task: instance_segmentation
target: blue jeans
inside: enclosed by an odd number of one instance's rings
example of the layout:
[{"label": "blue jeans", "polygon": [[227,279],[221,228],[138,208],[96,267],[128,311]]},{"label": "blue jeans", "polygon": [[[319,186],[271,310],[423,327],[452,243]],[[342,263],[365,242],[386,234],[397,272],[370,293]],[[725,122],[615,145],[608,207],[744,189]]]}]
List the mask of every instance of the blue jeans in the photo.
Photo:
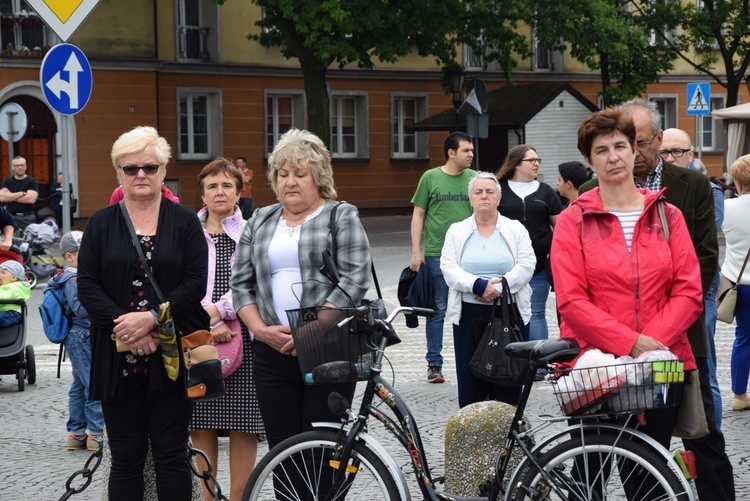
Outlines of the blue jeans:
[{"label": "blue jeans", "polygon": [[750,377],[750,285],[737,285],[737,299],[735,313],[736,328],[735,333],[735,339],[731,356],[731,368],[732,390],[734,394],[741,395],[747,392],[748,382],[748,377]]},{"label": "blue jeans", "polygon": [[246,198],[239,198],[239,206],[241,210],[243,219],[248,220],[252,215],[252,199]]},{"label": "blue jeans", "polygon": [[714,405],[714,415],[717,430],[721,428],[722,414],[722,399],[717,376],[717,366],[715,342],[716,322],[717,322],[716,295],[720,278],[719,272],[717,272],[710,289],[704,300],[704,307],[705,311],[708,343],[708,361],[709,379]]},{"label": "blue jeans", "polygon": [[104,429],[104,420],[100,401],[88,400],[91,360],[92,356],[89,331],[83,330],[70,330],[65,342],[66,353],[72,365],[73,379],[68,395],[69,418],[67,424],[67,430],[71,433],[78,435],[86,433],[93,435],[100,435]]},{"label": "blue jeans", "polygon": [[428,366],[433,366],[442,367],[443,363],[442,351],[443,343],[444,319],[447,307],[449,289],[446,283],[440,268],[440,256],[426,256],[425,261],[432,278],[435,308],[435,315],[426,319],[426,332],[427,352],[425,358],[427,362]]},{"label": "blue jeans", "polygon": [[529,340],[548,340],[549,334],[546,318],[546,305],[550,290],[550,285],[547,279],[546,273],[544,270],[533,275],[530,284],[532,290],[531,303],[532,316],[529,325]]}]

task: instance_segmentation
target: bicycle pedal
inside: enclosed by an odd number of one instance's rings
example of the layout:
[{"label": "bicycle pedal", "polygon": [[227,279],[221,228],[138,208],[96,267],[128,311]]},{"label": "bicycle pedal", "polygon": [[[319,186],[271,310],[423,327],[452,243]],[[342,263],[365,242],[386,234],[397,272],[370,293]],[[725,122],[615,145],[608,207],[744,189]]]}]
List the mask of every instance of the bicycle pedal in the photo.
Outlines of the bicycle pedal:
[{"label": "bicycle pedal", "polygon": [[695,465],[695,459],[693,451],[686,451],[676,450],[674,456],[675,460],[679,466],[685,478],[689,480],[697,478],[697,473]]}]

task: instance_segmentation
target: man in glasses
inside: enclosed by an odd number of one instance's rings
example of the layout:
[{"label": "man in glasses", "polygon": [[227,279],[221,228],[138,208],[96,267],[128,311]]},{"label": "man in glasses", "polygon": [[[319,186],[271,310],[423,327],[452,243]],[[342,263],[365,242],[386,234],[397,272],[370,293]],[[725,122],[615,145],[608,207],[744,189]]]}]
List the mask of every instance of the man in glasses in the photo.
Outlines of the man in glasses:
[{"label": "man in glasses", "polygon": [[[704,297],[708,294],[718,268],[719,251],[713,199],[707,177],[689,169],[683,169],[665,160],[659,155],[662,145],[661,115],[654,103],[639,98],[621,104],[622,108],[629,114],[634,123],[636,131],[636,152],[634,174],[636,186],[654,191],[666,188],[665,197],[667,202],[679,208],[684,215],[700,265]],[[725,450],[725,441],[722,433],[716,426],[708,360],[708,340],[704,314],[688,329],[687,334],[699,371],[702,397],[710,434],[700,439],[683,439],[685,448],[695,453],[697,473],[696,486],[700,500],[735,500],[733,469]],[[597,180],[584,183],[580,190],[581,194],[597,185]]]},{"label": "man in glasses", "polygon": [[670,128],[663,131],[661,146],[658,153],[665,161],[682,168],[690,168],[692,162],[694,157],[694,150],[689,135],[680,129]]}]

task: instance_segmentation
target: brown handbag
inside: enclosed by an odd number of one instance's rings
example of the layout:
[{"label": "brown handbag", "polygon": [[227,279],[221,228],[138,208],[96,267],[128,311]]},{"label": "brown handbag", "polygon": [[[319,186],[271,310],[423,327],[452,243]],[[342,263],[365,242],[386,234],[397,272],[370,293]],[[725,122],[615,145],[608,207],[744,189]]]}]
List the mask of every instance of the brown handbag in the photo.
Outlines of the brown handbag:
[{"label": "brown handbag", "polygon": [[732,323],[734,319],[737,296],[737,284],[742,277],[750,255],[750,249],[749,249],[738,276],[737,282],[733,282],[727,278],[722,274],[720,274],[720,282],[718,287],[716,296],[717,316],[718,320],[727,323]]},{"label": "brown handbag", "polygon": [[179,338],[186,371],[185,376],[187,389],[186,393],[188,400],[211,400],[223,396],[225,392],[224,381],[222,371],[222,366],[217,350],[210,332],[206,330],[199,330]]}]

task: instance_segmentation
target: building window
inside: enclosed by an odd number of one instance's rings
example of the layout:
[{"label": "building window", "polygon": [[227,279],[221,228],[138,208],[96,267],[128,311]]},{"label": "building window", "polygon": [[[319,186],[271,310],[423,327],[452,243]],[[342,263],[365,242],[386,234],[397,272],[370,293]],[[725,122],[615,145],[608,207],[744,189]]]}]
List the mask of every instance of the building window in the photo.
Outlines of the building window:
[{"label": "building window", "polygon": [[333,156],[340,158],[365,158],[369,156],[367,117],[367,95],[354,92],[333,94],[330,104],[331,140],[331,152]]},{"label": "building window", "polygon": [[[477,52],[473,49],[471,45],[464,44],[464,67],[467,69],[485,69],[485,60],[484,56],[483,51]],[[481,38],[477,42],[478,46],[484,48],[484,43]]]},{"label": "building window", "polygon": [[286,132],[292,128],[304,128],[305,119],[304,98],[303,90],[295,91],[271,90],[266,92],[266,107],[265,111],[266,121],[265,137],[266,145],[266,155],[270,154],[279,138]]},{"label": "building window", "polygon": [[40,56],[43,47],[48,46],[47,30],[44,23],[25,0],[0,0],[0,33],[1,53],[7,55],[19,54],[24,51],[38,51]]},{"label": "building window", "polygon": [[218,89],[201,89],[177,88],[179,112],[178,130],[179,144],[179,158],[183,160],[206,160],[220,155],[223,149],[221,120],[220,116],[221,102],[221,95]]},{"label": "building window", "polygon": [[[723,149],[722,128],[721,118],[715,118],[711,115],[699,116],[702,121],[702,151],[720,151]],[[711,96],[711,111],[722,109],[726,106],[724,96]]]},{"label": "building window", "polygon": [[534,50],[533,54],[534,70],[554,70],[553,57],[552,51],[547,46],[542,43],[534,35],[533,42],[533,46]]},{"label": "building window", "polygon": [[182,60],[198,60],[202,61],[217,60],[218,44],[216,35],[217,31],[217,6],[209,0],[177,0],[178,50],[178,58]]},{"label": "building window", "polygon": [[427,134],[409,130],[410,126],[427,116],[427,95],[403,94],[392,94],[391,106],[392,110],[391,119],[391,154],[393,158],[415,158],[427,156]]},{"label": "building window", "polygon": [[661,115],[661,126],[662,130],[669,128],[673,128],[677,127],[677,96],[672,96],[650,95],[648,100],[655,103],[657,108]]}]

